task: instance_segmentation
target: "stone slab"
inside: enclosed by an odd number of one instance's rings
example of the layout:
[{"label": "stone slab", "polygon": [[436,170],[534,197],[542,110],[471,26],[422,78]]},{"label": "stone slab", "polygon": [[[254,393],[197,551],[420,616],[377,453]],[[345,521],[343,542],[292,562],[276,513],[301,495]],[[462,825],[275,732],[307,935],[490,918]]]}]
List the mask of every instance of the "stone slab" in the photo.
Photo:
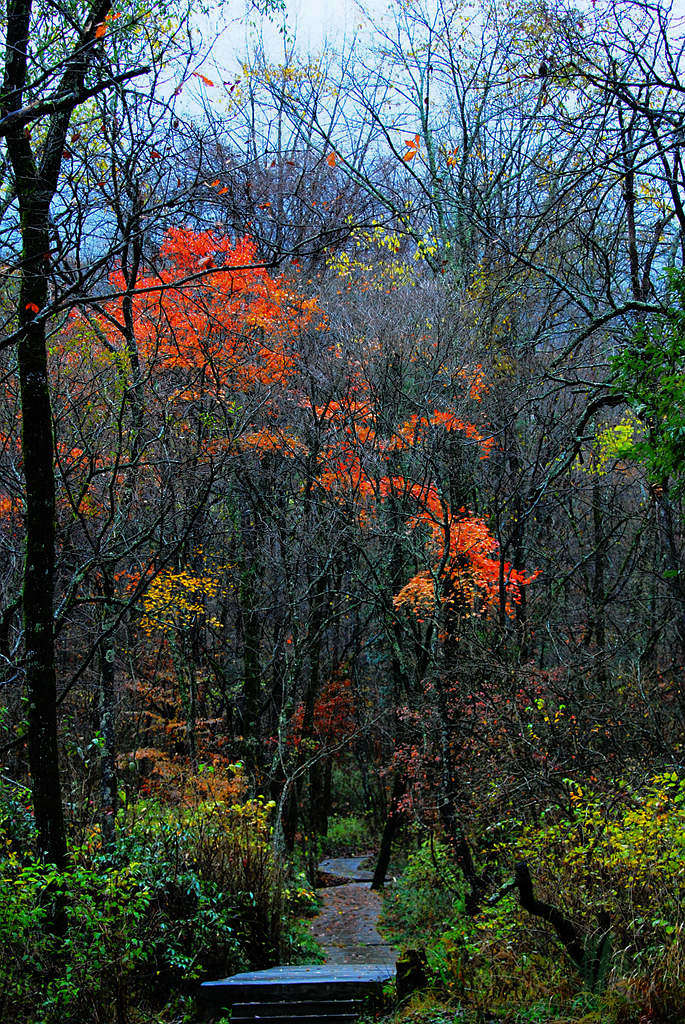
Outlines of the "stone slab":
[{"label": "stone slab", "polygon": [[283,984],[293,985],[316,982],[329,984],[340,982],[383,983],[395,976],[395,966],[390,964],[315,964],[305,965],[279,966],[259,971],[241,973],[216,981],[203,983],[206,985],[226,985],[231,986]]},{"label": "stone slab", "polygon": [[222,979],[201,983],[199,996],[202,1003],[223,1006],[252,1001],[286,999],[290,1000],[306,997],[326,999],[347,999],[357,996],[378,995],[384,983],[395,976],[395,964],[339,964],[280,966],[261,971],[245,972]]}]

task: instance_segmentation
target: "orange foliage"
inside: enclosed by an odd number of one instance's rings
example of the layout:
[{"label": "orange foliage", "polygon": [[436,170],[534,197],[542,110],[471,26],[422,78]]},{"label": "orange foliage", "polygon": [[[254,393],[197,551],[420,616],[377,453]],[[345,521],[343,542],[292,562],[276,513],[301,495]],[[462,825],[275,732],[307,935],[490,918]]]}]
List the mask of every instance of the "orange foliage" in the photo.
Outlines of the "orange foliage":
[{"label": "orange foliage", "polygon": [[475,366],[463,369],[458,372],[458,376],[468,384],[468,395],[472,400],[481,401],[484,394],[490,390],[490,385],[485,378],[482,364],[476,364]]},{"label": "orange foliage", "polygon": [[[427,563],[394,597],[395,608],[406,607],[420,616],[448,605],[466,615],[504,601],[508,613],[521,598],[521,588],[535,578],[498,559],[498,546],[484,519],[463,508],[455,512],[442,497],[436,482],[424,475],[430,462],[421,451],[442,445],[446,434],[459,434],[472,444],[480,459],[488,459],[495,439],[451,408],[436,408],[422,415],[416,413],[394,427],[384,422],[358,352],[346,368],[343,393],[335,393],[323,404],[305,395],[305,376],[301,377],[299,337],[304,328],[324,326],[316,300],[303,298],[282,277],[274,278],[257,261],[256,243],[248,237],[232,241],[214,232],[179,228],[168,230],[160,250],[161,266],[136,282],[133,313],[136,345],[150,380],[164,380],[163,399],[181,408],[177,429],[189,432],[191,421],[183,407],[203,401],[212,392],[232,404],[237,393],[249,393],[262,386],[280,395],[278,423],[289,412],[285,427],[276,426],[275,405],[262,404],[263,417],[235,436],[218,431],[202,441],[205,455],[249,453],[261,459],[267,455],[292,460],[310,453],[297,428],[298,409],[311,414],[317,440],[313,483],[336,503],[344,503],[361,529],[369,525],[390,498],[406,511],[408,529],[425,538]],[[461,382],[464,397],[480,402],[488,387],[481,365],[452,370],[451,383]],[[114,301],[99,321],[100,331],[120,351],[122,339],[113,337],[113,321],[123,322],[120,301]],[[88,456],[73,449],[63,457],[85,473]],[[95,497],[87,486],[80,498],[79,510],[88,512]],[[125,292],[124,276],[117,271],[110,281]],[[420,145],[418,136],[406,143],[416,154]],[[101,469],[90,460],[90,475]],[[429,348],[419,350],[428,359],[433,358]],[[343,359],[341,346],[332,353]],[[402,473],[395,471],[401,457]],[[418,466],[413,480],[411,464]]]},{"label": "orange foliage", "polygon": [[259,457],[268,454],[278,454],[287,458],[293,459],[299,455],[307,455],[307,448],[298,437],[290,431],[262,428],[243,435],[237,442],[238,448],[243,451],[254,451]]},{"label": "orange foliage", "polygon": [[[420,615],[435,611],[438,606],[451,606],[466,616],[504,600],[507,612],[512,615],[513,605],[521,601],[521,588],[536,578],[498,559],[498,545],[483,518],[473,515],[463,508],[454,513],[431,479],[418,482],[406,476],[379,474],[378,465],[400,451],[419,451],[427,442],[437,443],[440,433],[460,433],[475,444],[480,459],[488,459],[495,440],[449,409],[436,409],[427,416],[413,415],[392,430],[388,441],[377,435],[377,414],[358,374],[352,373],[347,380],[347,394],[322,406],[311,406],[320,425],[326,426],[328,443],[322,450],[317,481],[324,490],[342,500],[355,502],[356,520],[363,529],[373,519],[374,507],[391,498],[410,501],[415,507],[407,522],[409,530],[425,529],[431,568],[421,569],[394,598],[395,608],[405,606]],[[481,365],[459,372],[471,398],[479,402],[487,388]]]},{"label": "orange foliage", "polygon": [[393,437],[386,447],[388,451],[397,451],[418,445],[425,441],[429,433],[430,427],[443,427],[447,432],[456,431],[462,432],[470,439],[478,443],[481,459],[487,458],[490,454],[494,439],[481,434],[473,424],[457,417],[453,412],[447,411],[434,410],[429,418],[414,415],[397,428]]},{"label": "orange foliage", "polygon": [[333,677],[324,687],[315,703],[314,712],[314,723],[316,734],[326,742],[332,743],[350,734],[356,724],[355,701],[350,678]]},{"label": "orange foliage", "polygon": [[133,701],[133,709],[128,715],[135,724],[134,746],[118,756],[119,771],[132,773],[131,781],[137,783],[142,794],[159,796],[169,803],[193,806],[208,799],[233,803],[244,795],[245,780],[224,750],[228,742],[225,732],[225,720],[217,718],[199,719],[195,722],[196,760],[189,757],[188,728],[182,697],[174,677],[171,658],[159,657],[157,663],[146,670],[127,687]]},{"label": "orange foliage", "polygon": [[[219,390],[230,388],[251,391],[258,385],[285,386],[295,371],[297,356],[293,342],[304,327],[321,319],[316,300],[303,298],[287,286],[283,277],[275,279],[258,264],[256,243],[248,237],[232,241],[213,232],[176,228],[168,230],[160,251],[165,266],[138,281],[134,305],[134,321],[137,346],[145,363],[159,372],[191,372],[194,378]],[[111,284],[125,292],[124,276],[118,271],[111,276]],[[100,327],[111,336],[111,323],[103,317]],[[121,319],[117,302],[111,311]]]},{"label": "orange foliage", "polygon": [[11,497],[5,494],[0,494],[0,521],[3,525],[3,529],[18,532],[21,528],[23,523],[24,509],[24,502],[22,498],[18,497]]},{"label": "orange foliage", "polygon": [[[316,699],[313,715],[313,733],[316,740],[328,747],[333,747],[350,736],[356,726],[355,700],[350,679],[336,675],[327,682]],[[289,742],[295,747],[299,746],[303,738],[304,714],[304,704],[299,704],[295,710],[290,723]]]},{"label": "orange foliage", "polygon": [[483,519],[469,514],[463,509],[455,516],[447,504],[438,498],[433,489],[424,498],[423,506],[409,521],[410,527],[427,526],[435,563],[440,567],[435,573],[423,571],[412,578],[393,599],[395,607],[407,606],[417,613],[434,611],[438,603],[455,605],[466,615],[470,614],[479,602],[484,606],[497,605],[501,599],[500,582],[502,578],[507,612],[513,613],[512,602],[519,603],[521,599],[521,588],[534,580],[538,574],[513,569],[509,562],[502,563],[497,557],[498,545]]},{"label": "orange foliage", "polygon": [[[132,299],[134,342],[140,362],[147,418],[161,417],[166,425],[165,439],[174,431],[185,448],[185,434],[198,437],[196,409],[209,412],[208,398],[221,400],[221,418],[207,429],[196,457],[198,461],[241,452],[278,453],[290,458],[307,450],[292,431],[253,426],[237,438],[232,434],[236,396],[263,388],[280,398],[293,381],[297,371],[300,332],[321,325],[322,318],[315,299],[304,298],[281,277],[275,278],[257,264],[256,243],[247,237],[233,241],[214,232],[177,228],[167,231],[160,249],[160,265],[138,277]],[[105,312],[89,318],[75,310],[64,343],[53,350],[52,367],[57,392],[69,397],[62,410],[56,451],[65,492],[59,500],[73,512],[92,517],[104,511],[128,479],[116,411],[129,393],[132,369],[123,339],[125,278],[120,270],[110,276],[111,285],[123,295],[105,304]],[[158,488],[157,452],[149,444],[140,458],[133,485],[141,491]],[[86,448],[89,431],[81,429],[95,416],[101,425],[97,451]],[[272,408],[260,392],[261,408],[267,416]],[[127,504],[132,511],[135,497]]]}]

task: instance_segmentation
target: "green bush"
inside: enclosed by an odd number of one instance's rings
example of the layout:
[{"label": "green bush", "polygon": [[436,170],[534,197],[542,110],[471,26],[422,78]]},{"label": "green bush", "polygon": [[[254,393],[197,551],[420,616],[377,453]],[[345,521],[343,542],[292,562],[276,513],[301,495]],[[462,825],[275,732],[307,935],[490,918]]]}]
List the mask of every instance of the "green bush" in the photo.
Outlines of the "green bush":
[{"label": "green bush", "polygon": [[[118,854],[125,863],[143,859],[161,904],[175,909],[182,917],[188,904],[192,906],[195,894],[207,890],[216,893],[221,905],[231,909],[231,933],[242,951],[242,960],[254,967],[270,966],[280,958],[286,922],[291,915],[285,903],[285,879],[281,868],[274,859],[271,842],[270,815],[273,805],[258,798],[228,806],[220,802],[207,802],[191,808],[169,810],[153,802],[142,806],[141,817],[118,842]],[[206,953],[208,970],[224,970],[222,958],[212,945]]]},{"label": "green bush", "polygon": [[172,994],[191,992],[201,978],[298,958],[303,937],[292,924],[296,900],[290,898],[270,848],[269,805],[258,799],[235,805],[209,804],[190,809],[170,810],[151,802],[137,805],[134,817],[121,825],[114,849],[103,852],[96,829],[83,847],[70,850],[70,867],[63,873],[37,862],[23,844],[5,831],[0,838],[0,945],[5,954],[0,965],[0,1019],[23,1024],[84,1024],[93,1020],[123,1024],[148,1012],[157,1019]]},{"label": "green bush", "polygon": [[[566,806],[551,807],[532,825],[511,817],[490,829],[498,837],[493,848],[502,888],[491,903],[484,901],[474,917],[464,913],[458,874],[450,884],[446,850],[437,843],[433,856],[426,844],[412,857],[394,893],[387,895],[384,917],[390,936],[409,945],[426,945],[433,981],[443,993],[477,1014],[491,1013],[505,1021],[527,1022],[555,1020],[631,1024],[647,1021],[680,1023],[685,1002],[685,911],[682,900],[685,871],[685,781],[671,771],[635,786],[620,780],[608,792],[598,793],[567,779]],[[516,861],[528,862],[537,898],[556,905],[573,924],[588,953],[584,970],[576,968],[549,923],[521,909],[517,892],[507,886]]]},{"label": "green bush", "polygon": [[14,850],[19,856],[30,855],[35,848],[36,836],[36,831],[31,804],[31,798],[28,790],[9,785],[0,779],[0,833],[9,849]]},{"label": "green bush", "polygon": [[[478,1014],[490,1010],[523,1021],[528,1010],[537,1006],[563,1005],[576,994],[580,986],[577,978],[569,971],[563,955],[545,928],[541,927],[520,909],[515,893],[509,893],[493,907],[486,907],[473,917],[462,914],[429,945],[428,962],[435,984],[447,995],[468,1006]],[[555,1017],[550,1008],[549,1018]]]},{"label": "green bush", "polygon": [[299,871],[293,877],[284,891],[284,895],[286,906],[293,917],[312,917],[318,912],[321,902],[316,891],[309,882],[304,871]]},{"label": "green bush", "polygon": [[447,848],[441,841],[431,839],[422,843],[418,851],[409,855],[406,868],[395,885],[386,895],[383,913],[384,929],[393,942],[406,945],[420,944],[424,946],[457,920],[464,909],[465,884],[460,870],[451,862]]},{"label": "green bush", "polygon": [[[141,985],[154,979],[154,955],[147,942],[150,932],[152,895],[136,871],[138,866],[106,871],[76,867],[62,873],[34,862],[22,865],[16,856],[9,856],[2,865],[0,879],[0,938],[5,954],[0,971],[0,986],[5,1004],[0,1006],[0,1018],[33,1024],[96,1020],[106,1007],[116,1022],[126,1019],[124,1006],[132,994],[136,977]],[[63,915],[64,934],[55,934],[54,922]]]},{"label": "green bush", "polygon": [[559,904],[583,934],[591,957],[607,921],[612,941],[614,974],[649,977],[652,993],[662,989],[667,1002],[673,999],[685,1006],[685,911],[682,900],[685,871],[685,781],[675,772],[667,772],[635,786],[621,779],[610,794],[599,794],[568,779],[569,806],[564,813],[555,808],[544,814],[538,825],[522,828],[513,853],[516,859],[525,858],[531,863],[540,897]]},{"label": "green bush", "polygon": [[362,853],[372,849],[374,842],[370,826],[363,818],[354,815],[330,817],[327,834],[324,839],[324,851],[329,856],[351,856]]},{"label": "green bush", "polygon": [[332,765],[332,804],[339,816],[353,815],[362,816],[368,811],[368,803],[360,771],[354,764],[347,762]]}]

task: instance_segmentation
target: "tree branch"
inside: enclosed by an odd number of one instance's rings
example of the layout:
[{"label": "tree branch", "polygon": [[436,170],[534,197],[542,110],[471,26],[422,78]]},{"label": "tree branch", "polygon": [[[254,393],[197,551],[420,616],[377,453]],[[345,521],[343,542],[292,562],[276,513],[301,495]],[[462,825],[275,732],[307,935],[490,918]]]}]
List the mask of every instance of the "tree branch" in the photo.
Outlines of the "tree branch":
[{"label": "tree branch", "polygon": [[76,106],[106,89],[150,72],[150,66],[145,66],[136,70],[110,77],[89,88],[84,88],[76,93],[56,94],[51,98],[34,102],[8,113],[0,119],[0,138],[17,128],[23,127],[47,114],[53,114],[72,110]]}]

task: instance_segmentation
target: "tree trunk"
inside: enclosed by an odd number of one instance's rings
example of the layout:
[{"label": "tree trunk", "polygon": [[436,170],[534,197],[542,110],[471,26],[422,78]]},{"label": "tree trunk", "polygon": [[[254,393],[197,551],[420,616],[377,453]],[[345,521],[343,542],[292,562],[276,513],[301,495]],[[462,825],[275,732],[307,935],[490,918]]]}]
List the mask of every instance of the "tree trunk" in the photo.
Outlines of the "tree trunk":
[{"label": "tree trunk", "polygon": [[[118,785],[116,769],[115,725],[115,643],[113,635],[108,635],[100,642],[100,674],[101,678],[100,701],[100,729],[102,741],[100,769],[101,801],[101,832],[104,850],[111,849],[115,839]],[[105,632],[109,626],[114,594],[111,577],[105,571],[105,609],[103,617],[103,628]]]},{"label": "tree trunk", "polygon": [[392,844],[402,822],[402,814],[399,809],[399,801],[403,793],[403,787],[399,776],[395,775],[393,782],[393,788],[389,812],[382,834],[380,847],[371,885],[371,890],[381,890],[384,885],[391,857]]},{"label": "tree trunk", "polygon": [[28,742],[35,815],[41,853],[45,858],[61,867],[66,863],[66,841],[60,785],[57,728],[55,647],[53,619],[55,562],[55,489],[52,424],[44,321],[34,315],[47,304],[48,288],[44,262],[49,249],[48,224],[49,203],[20,202],[24,261],[20,294],[20,324],[25,330],[18,349],[22,412],[22,452],[26,490],[26,549],[23,592],[26,670],[26,684],[29,701]]},{"label": "tree trunk", "polygon": [[[4,129],[19,207],[22,254],[18,323],[21,333],[18,350],[22,419],[22,453],[26,492],[26,545],[23,592],[26,685],[28,697],[28,746],[38,840],[41,855],[61,867],[66,863],[66,839],[59,776],[54,622],[55,536],[55,486],[52,423],[46,344],[46,311],[48,304],[48,272],[50,264],[49,222],[50,206],[56,191],[68,129],[74,108],[78,105],[97,40],[97,28],[111,8],[111,0],[95,0],[89,9],[73,50],[64,62],[57,93],[65,102],[52,114],[42,135],[39,161],[31,145],[30,122],[15,121]],[[5,39],[5,63],[0,116],[7,118],[22,108],[29,73],[32,6],[30,0],[8,0]]]},{"label": "tree trunk", "polygon": [[606,670],[605,587],[604,577],[607,546],[603,520],[603,496],[599,478],[594,478],[592,495],[594,561],[592,591],[592,606],[590,615],[588,633],[593,630],[596,643],[595,681],[600,691],[606,682],[607,674]]}]

